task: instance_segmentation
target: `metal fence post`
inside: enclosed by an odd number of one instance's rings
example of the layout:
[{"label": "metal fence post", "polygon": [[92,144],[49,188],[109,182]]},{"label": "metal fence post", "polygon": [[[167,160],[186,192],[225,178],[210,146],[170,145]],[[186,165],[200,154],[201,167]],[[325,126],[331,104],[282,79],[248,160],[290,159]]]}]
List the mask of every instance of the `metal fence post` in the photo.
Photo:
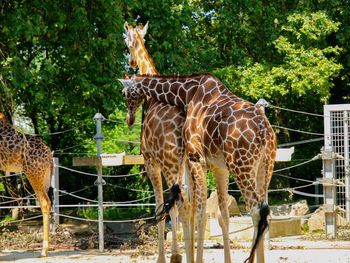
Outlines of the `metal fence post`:
[{"label": "metal fence post", "polygon": [[54,234],[56,230],[56,226],[59,225],[59,190],[59,166],[58,168],[59,163],[59,159],[56,157],[53,158],[54,166],[51,180],[53,191],[53,202],[52,206],[53,212],[53,218],[52,231]]},{"label": "metal fence post", "polygon": [[323,162],[323,177],[322,184],[323,182],[324,199],[324,203],[325,223],[325,227],[326,237],[330,237],[332,238],[336,237],[336,192],[335,167],[335,160],[337,157],[333,150],[331,146],[326,146],[322,148],[322,152],[321,154]]},{"label": "metal fence post", "polygon": [[98,220],[99,240],[99,251],[102,252],[104,251],[104,234],[103,213],[103,187],[104,181],[102,177],[102,165],[101,161],[102,147],[102,142],[104,139],[104,137],[102,133],[102,122],[105,119],[103,115],[99,113],[95,113],[94,119],[96,123],[96,134],[94,137],[95,142],[96,140],[97,150],[97,155],[99,159],[98,166],[97,164],[98,172],[98,178],[96,182],[94,183],[97,185],[98,189]]}]

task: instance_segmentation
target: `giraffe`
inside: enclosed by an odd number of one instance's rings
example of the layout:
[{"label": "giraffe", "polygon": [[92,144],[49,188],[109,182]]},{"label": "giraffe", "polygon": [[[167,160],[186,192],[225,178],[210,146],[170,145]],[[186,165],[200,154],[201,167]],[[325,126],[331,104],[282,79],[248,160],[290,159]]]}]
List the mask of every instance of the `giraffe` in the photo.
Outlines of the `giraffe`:
[{"label": "giraffe", "polygon": [[[205,193],[207,192],[205,175],[206,169],[205,165],[192,164],[187,161],[186,163],[189,171],[192,175],[190,179],[191,201],[190,228],[191,232],[189,245],[187,242],[186,248],[190,250],[190,257],[187,256],[187,262],[193,262],[195,228],[196,224],[198,225],[197,230],[197,260],[198,262],[202,260],[206,220],[206,203],[207,197]],[[129,64],[132,68],[138,66],[141,74],[150,75],[159,75],[144,45],[144,37],[147,31],[148,21],[144,28],[141,24],[135,29],[126,22],[124,25],[125,31],[124,37],[130,53]],[[165,128],[170,117],[176,115],[178,127],[172,128],[174,134],[180,134],[180,130],[182,129],[184,120],[184,115],[183,111],[177,108],[171,106],[173,114],[164,114],[160,111],[156,110],[153,112],[149,112],[148,116],[156,116],[160,114],[164,117],[159,118],[159,122],[164,124]],[[143,139],[151,138],[155,135],[159,136],[159,131],[153,129],[154,125],[149,125],[146,116],[144,123],[144,128],[150,127],[150,131],[148,135],[143,136]],[[226,251],[225,262],[231,262],[229,251],[229,244],[227,241],[224,246]],[[129,110],[127,114],[127,123],[133,122],[134,116],[134,112]],[[217,181],[219,182],[221,177],[221,171],[218,169],[214,169],[213,173]],[[176,147],[179,149],[185,145],[179,143]],[[228,193],[221,192],[221,196]],[[180,152],[185,152],[182,148]],[[223,238],[228,240],[228,236]],[[138,103],[136,100],[132,103]],[[132,108],[133,108],[133,105],[128,105]],[[160,148],[164,145],[158,145]],[[145,146],[147,147],[146,140]],[[162,159],[161,156],[157,155]]]},{"label": "giraffe", "polygon": [[51,174],[53,165],[52,160],[52,154],[48,146],[46,146],[40,138],[33,136],[23,134],[19,132],[9,123],[4,114],[0,113],[0,170],[6,172],[24,172],[30,183],[39,201],[43,217],[43,242],[41,256],[46,257],[48,253],[49,245],[49,222],[51,205],[51,201],[49,195],[51,180]]},{"label": "giraffe", "polygon": [[[165,104],[148,97],[147,104],[148,108],[145,114],[142,126],[141,149],[144,157],[147,174],[152,184],[154,190],[156,202],[156,207],[160,207],[164,203],[163,196],[162,173],[169,188],[176,184],[182,185],[181,171],[184,171],[184,149],[182,137],[182,130],[185,119],[184,112],[171,105]],[[125,21],[124,27],[125,31],[124,38],[130,54],[129,65],[134,68],[138,66],[140,74],[155,75],[159,75],[144,45],[144,37],[148,28],[148,21],[144,27],[140,25],[134,28]],[[188,212],[191,208],[186,198],[183,194],[182,200],[186,200],[179,209],[180,219],[183,226],[186,245],[186,255],[188,263],[192,261],[194,247],[190,230],[191,213]],[[176,206],[169,212],[172,223],[172,235],[171,262],[182,262],[177,241],[177,216],[178,210]],[[165,263],[164,238],[165,223],[163,219],[158,221],[158,258],[157,262]],[[134,112],[128,111],[126,119],[128,125],[132,127],[135,117]]]},{"label": "giraffe", "polygon": [[[228,179],[229,173],[233,174],[236,182],[243,196],[252,217],[254,228],[253,242],[250,254],[246,262],[254,263],[255,255],[258,263],[265,262],[264,253],[264,233],[268,225],[269,208],[265,201],[267,191],[272,175],[276,153],[276,136],[261,106],[255,105],[234,95],[223,85],[221,81],[211,74],[204,74],[185,77],[161,77],[137,76],[127,80],[120,80],[124,87],[123,92],[128,105],[139,106],[133,102],[149,96],[162,102],[179,107],[186,111],[186,118],[184,126],[185,151],[190,163],[199,166],[206,166],[222,176],[216,176],[219,206],[222,214],[221,226],[224,238],[224,246],[229,246],[228,230],[229,220],[227,203]],[[130,112],[136,108],[129,108]],[[225,249],[225,261],[227,256]]]}]

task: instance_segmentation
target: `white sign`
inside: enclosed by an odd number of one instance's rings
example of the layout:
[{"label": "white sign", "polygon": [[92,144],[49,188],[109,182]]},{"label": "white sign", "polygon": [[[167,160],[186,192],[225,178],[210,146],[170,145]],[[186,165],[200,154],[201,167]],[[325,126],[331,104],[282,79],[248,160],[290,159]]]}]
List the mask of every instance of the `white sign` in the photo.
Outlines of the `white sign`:
[{"label": "white sign", "polygon": [[292,148],[281,148],[277,149],[276,160],[274,161],[279,162],[286,162],[291,160],[291,157],[294,152],[294,147],[290,147]]},{"label": "white sign", "polygon": [[121,153],[115,154],[101,154],[102,166],[119,166],[123,164],[123,156],[125,156],[125,152]]}]

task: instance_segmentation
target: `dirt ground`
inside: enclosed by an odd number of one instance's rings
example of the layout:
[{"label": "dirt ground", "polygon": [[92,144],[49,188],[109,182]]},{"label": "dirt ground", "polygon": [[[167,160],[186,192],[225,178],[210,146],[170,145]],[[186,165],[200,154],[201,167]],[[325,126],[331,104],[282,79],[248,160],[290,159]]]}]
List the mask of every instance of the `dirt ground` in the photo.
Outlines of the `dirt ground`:
[{"label": "dirt ground", "polygon": [[[321,263],[325,262],[350,263],[350,241],[323,241],[312,240],[310,241],[304,240],[300,237],[289,237],[287,238],[273,239],[270,243],[271,250],[266,250],[266,262],[271,263],[284,263],[288,262],[299,263]],[[0,262],[37,263],[54,263],[58,262],[69,263],[85,262],[98,263],[104,262],[123,263],[133,262],[147,263],[156,262],[157,257],[156,248],[151,251],[144,251],[144,246],[136,249],[110,250],[102,253],[95,249],[91,250],[76,250],[70,249],[50,251],[49,257],[45,258],[39,258],[40,250],[25,251],[13,250],[3,250],[0,254]],[[216,245],[207,243],[204,252],[204,263],[219,263],[224,262],[223,248],[213,249]],[[231,253],[233,262],[242,262],[247,258],[249,251],[249,244],[242,242],[239,249],[232,248]],[[170,254],[167,254],[167,262],[170,262]],[[186,262],[185,256],[183,253],[183,262]],[[171,250],[167,245],[167,251]]]},{"label": "dirt ground", "polygon": [[[105,234],[105,253],[98,252],[98,238],[91,225],[78,224],[70,225],[61,224],[50,238],[50,249],[48,258],[40,258],[40,251],[42,239],[41,227],[35,227],[31,225],[13,228],[0,228],[0,262],[35,263],[76,263],[80,262],[99,263],[105,262],[122,263],[146,263],[157,262],[157,230],[154,226],[149,229],[147,234],[143,232],[137,239],[132,239],[129,235],[123,238],[119,235],[113,235]],[[339,236],[337,240],[328,240],[321,234],[315,234],[278,238],[274,238],[265,244],[266,258],[266,263],[327,263],[331,262],[338,263],[350,263],[350,228],[339,231]],[[224,251],[219,239],[204,242],[204,263],[224,263]],[[248,257],[251,243],[232,241],[231,246],[232,261],[242,263]],[[166,241],[165,245],[167,262],[170,262],[171,242]],[[186,263],[184,251],[184,244],[180,242],[180,248],[182,252],[182,261]]]}]

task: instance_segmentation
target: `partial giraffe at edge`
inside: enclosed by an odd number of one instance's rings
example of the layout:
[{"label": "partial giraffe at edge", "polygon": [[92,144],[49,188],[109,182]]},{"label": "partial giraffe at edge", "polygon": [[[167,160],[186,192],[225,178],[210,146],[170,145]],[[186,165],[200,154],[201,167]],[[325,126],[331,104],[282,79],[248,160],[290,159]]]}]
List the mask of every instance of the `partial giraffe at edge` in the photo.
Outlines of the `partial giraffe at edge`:
[{"label": "partial giraffe at edge", "polygon": [[[268,225],[269,208],[265,201],[267,191],[272,175],[276,153],[276,137],[270,124],[261,107],[246,101],[234,95],[224,86],[220,80],[210,74],[203,74],[186,77],[159,77],[137,76],[127,80],[121,80],[124,86],[124,95],[128,105],[135,105],[135,101],[148,96],[168,104],[177,106],[186,111],[186,120],[184,126],[184,130],[186,153],[191,162],[195,165],[205,164],[209,169],[221,171],[222,177],[216,179],[218,194],[228,192],[228,176],[229,172],[233,174],[252,216],[254,227],[254,235],[252,249],[247,261],[253,262],[256,254],[258,263],[265,262],[264,253],[264,233]],[[219,197],[219,205],[222,212],[224,240],[224,245],[229,245],[228,231],[229,221],[227,199]]]},{"label": "partial giraffe at edge", "polygon": [[39,201],[43,217],[43,239],[41,256],[46,257],[49,249],[49,223],[51,206],[51,202],[49,194],[51,185],[51,177],[53,166],[53,161],[52,154],[49,148],[40,138],[33,136],[23,134],[17,131],[8,121],[4,115],[0,112],[0,170],[6,172],[23,172],[29,181]]}]

